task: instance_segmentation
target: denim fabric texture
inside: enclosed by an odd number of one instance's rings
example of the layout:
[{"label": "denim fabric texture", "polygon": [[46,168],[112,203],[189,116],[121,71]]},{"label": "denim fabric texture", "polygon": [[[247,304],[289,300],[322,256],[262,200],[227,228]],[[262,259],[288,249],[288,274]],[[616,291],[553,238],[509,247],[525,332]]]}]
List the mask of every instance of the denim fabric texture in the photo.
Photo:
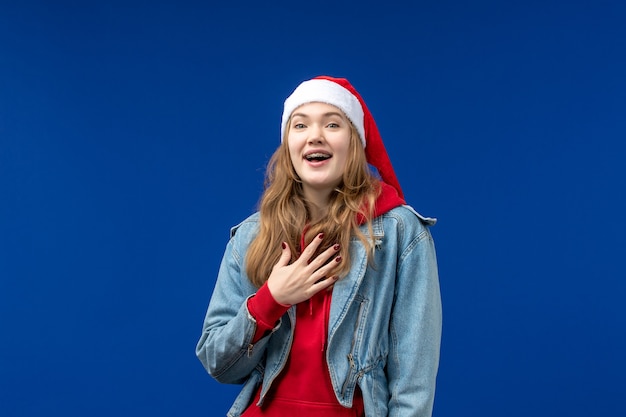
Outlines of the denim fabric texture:
[{"label": "denim fabric texture", "polygon": [[[421,216],[409,206],[400,206],[372,220],[375,247],[373,264],[368,263],[365,246],[356,238],[352,240],[350,250],[352,266],[348,275],[338,281],[334,286],[328,326],[328,338],[326,358],[334,391],[340,404],[350,408],[357,384],[362,391],[366,416],[426,417],[432,414],[441,340],[442,314],[438,274],[434,244],[429,228],[436,220]],[[257,291],[246,275],[244,260],[248,246],[257,233],[259,216],[257,212],[232,229],[195,353],[211,376],[222,383],[243,384],[242,390],[228,413],[229,417],[240,416],[252,400],[258,385],[263,384],[259,406],[274,380],[284,367],[290,351],[295,323],[295,306],[291,307],[270,334],[252,345],[257,323],[248,311],[246,300]],[[362,226],[363,232],[367,234],[367,228]]]}]

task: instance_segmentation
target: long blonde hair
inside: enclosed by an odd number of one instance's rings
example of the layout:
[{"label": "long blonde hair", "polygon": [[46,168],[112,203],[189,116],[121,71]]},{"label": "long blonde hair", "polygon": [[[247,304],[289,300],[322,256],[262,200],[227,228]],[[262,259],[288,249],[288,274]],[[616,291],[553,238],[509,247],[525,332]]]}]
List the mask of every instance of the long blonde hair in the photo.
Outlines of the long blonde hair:
[{"label": "long blonde hair", "polygon": [[258,234],[249,247],[246,258],[246,271],[251,282],[258,287],[262,286],[267,280],[274,266],[280,258],[282,242],[286,242],[290,248],[293,262],[302,250],[299,246],[302,234],[306,230],[304,241],[308,243],[319,233],[324,233],[324,241],[314,256],[337,243],[341,246],[339,253],[343,260],[330,274],[341,277],[346,275],[350,267],[350,259],[349,246],[351,237],[356,236],[366,248],[369,256],[373,249],[372,239],[368,239],[359,229],[359,215],[363,218],[368,225],[370,237],[372,233],[370,221],[373,215],[375,202],[380,192],[380,184],[369,168],[362,143],[353,125],[349,153],[341,184],[331,194],[326,216],[318,223],[310,224],[310,217],[301,182],[291,162],[286,135],[282,143],[272,156],[267,166],[264,191],[260,203],[260,226]]}]

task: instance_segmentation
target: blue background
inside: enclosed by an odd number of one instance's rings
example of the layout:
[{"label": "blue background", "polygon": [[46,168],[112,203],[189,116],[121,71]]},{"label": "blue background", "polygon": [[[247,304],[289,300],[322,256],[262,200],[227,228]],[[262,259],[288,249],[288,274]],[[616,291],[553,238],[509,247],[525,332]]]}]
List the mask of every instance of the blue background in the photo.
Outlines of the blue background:
[{"label": "blue background", "polygon": [[282,101],[300,81],[322,74],[347,77],[363,95],[375,117],[409,202],[423,214],[440,218],[433,231],[438,251],[444,308],[444,332],[434,416],[613,416],[626,414],[626,288],[623,261],[626,247],[624,141],[626,137],[626,3],[619,1],[278,2],[126,1],[96,2],[3,1],[0,7],[0,414],[4,416],[224,415],[239,388],[212,381],[195,357],[194,350],[230,227],[254,211],[262,188],[264,166],[278,143]]}]

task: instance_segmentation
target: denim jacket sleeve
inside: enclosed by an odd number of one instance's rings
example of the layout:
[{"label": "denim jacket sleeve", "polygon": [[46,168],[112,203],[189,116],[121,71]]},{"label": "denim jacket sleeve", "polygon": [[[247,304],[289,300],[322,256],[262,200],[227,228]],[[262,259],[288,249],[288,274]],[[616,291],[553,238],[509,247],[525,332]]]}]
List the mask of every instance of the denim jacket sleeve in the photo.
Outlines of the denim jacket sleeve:
[{"label": "denim jacket sleeve", "polygon": [[249,234],[249,230],[242,230],[241,233],[233,234],[226,248],[221,264],[215,286],[203,324],[202,334],[196,346],[196,354],[209,374],[220,382],[237,384],[244,382],[255,368],[261,363],[269,336],[264,337],[253,346],[252,342],[256,329],[256,321],[247,309],[247,299],[255,293],[256,289],[250,282],[245,273],[245,267],[243,257]]},{"label": "denim jacket sleeve", "polygon": [[397,267],[396,287],[390,325],[390,348],[387,365],[387,373],[390,395],[388,406],[388,416],[431,416],[434,399],[437,370],[438,370],[442,321],[441,301],[437,265],[434,244],[429,229],[421,223],[430,220],[420,216],[421,222],[404,222],[400,227],[404,229],[404,233],[399,233],[398,238],[401,250]]}]

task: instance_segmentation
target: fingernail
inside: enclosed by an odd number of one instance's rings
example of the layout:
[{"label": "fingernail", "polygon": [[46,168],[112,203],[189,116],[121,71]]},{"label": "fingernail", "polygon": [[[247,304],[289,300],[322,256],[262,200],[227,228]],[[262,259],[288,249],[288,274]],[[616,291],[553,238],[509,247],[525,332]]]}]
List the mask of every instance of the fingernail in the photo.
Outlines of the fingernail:
[{"label": "fingernail", "polygon": [[320,233],[318,236],[319,239],[323,239],[324,237],[324,233]]},{"label": "fingernail", "polygon": [[287,248],[287,246],[285,242],[281,242],[283,243],[281,245],[283,250]]},{"label": "fingernail", "polygon": [[337,245],[334,245],[333,249],[336,251],[338,251],[340,249],[340,245],[339,244],[335,244]]},{"label": "fingernail", "polygon": [[340,261],[341,263],[342,258],[343,257],[339,256],[335,258],[335,262],[339,263]]}]

